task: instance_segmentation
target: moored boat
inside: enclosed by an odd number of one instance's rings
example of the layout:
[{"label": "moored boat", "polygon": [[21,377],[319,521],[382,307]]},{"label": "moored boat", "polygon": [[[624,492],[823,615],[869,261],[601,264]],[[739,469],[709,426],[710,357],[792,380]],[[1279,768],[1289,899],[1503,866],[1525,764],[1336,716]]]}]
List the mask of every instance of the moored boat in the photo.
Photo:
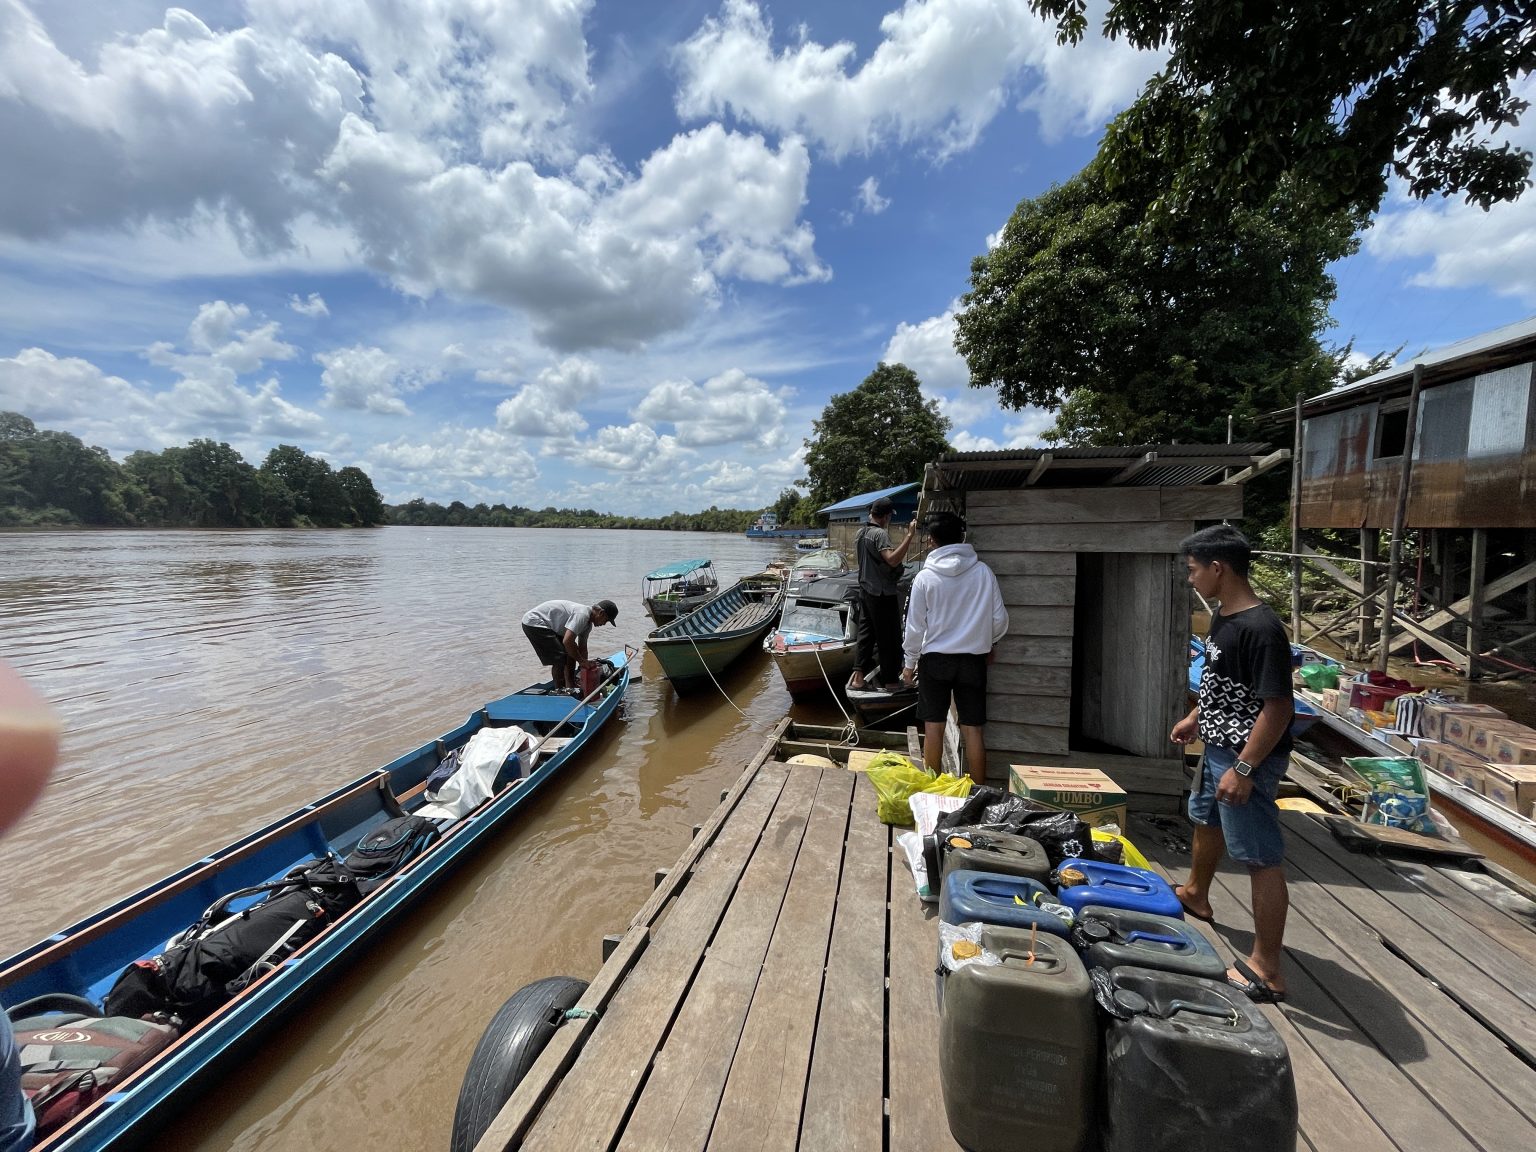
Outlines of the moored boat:
[{"label": "moored boat", "polygon": [[764,639],[764,645],[792,697],[824,690],[836,693],[848,678],[856,656],[856,625],[854,607],[858,597],[857,574],[845,574],[793,586],[787,592],[778,626]]},{"label": "moored boat", "polygon": [[[56,1130],[40,1135],[35,1150],[80,1152],[141,1143],[150,1138],[166,1107],[209,1079],[295,1007],[453,868],[465,862],[550,778],[559,773],[618,711],[629,684],[633,650],[611,656],[597,685],[579,700],[545,682],[489,702],[445,734],[35,944],[0,963],[0,996],[14,1021],[30,1017],[51,1020],[62,998],[71,1013],[101,1017],[103,1001],[122,975],[170,953],[173,938],[207,921],[211,911],[240,920],[297,871],[338,865],[363,840],[403,816],[418,816],[436,838],[333,916],[315,915],[325,926],[290,954],[270,953],[242,974],[241,987],[205,1013],[187,1013],[173,1042],[111,1086]],[[450,777],[428,796],[428,779],[483,735],[506,756],[492,755],[478,792],[460,777]],[[447,801],[457,779],[462,816]]]},{"label": "moored boat", "polygon": [[732,662],[760,642],[778,618],[784,595],[783,584],[766,575],[741,580],[690,612],[654,630],[644,641],[675,688],[684,692],[714,679]]},{"label": "moored boat", "polygon": [[699,606],[720,591],[718,577],[712,561],[706,557],[675,562],[650,572],[643,578],[641,594],[646,611],[656,623],[662,624]]},{"label": "moored boat", "polygon": [[844,694],[862,726],[870,727],[895,721],[905,725],[917,723],[915,716],[918,692],[915,686],[909,687],[899,682],[888,687],[878,683],[876,677],[867,678],[865,688],[854,688],[851,674],[844,688]]},{"label": "moored boat", "polygon": [[815,552],[829,547],[829,541],[827,537],[808,537],[797,540],[795,546],[797,551],[804,552]]},{"label": "moored boat", "polygon": [[843,574],[850,570],[847,560],[842,552],[834,549],[824,548],[796,557],[789,572],[788,581],[791,588],[815,580]]}]

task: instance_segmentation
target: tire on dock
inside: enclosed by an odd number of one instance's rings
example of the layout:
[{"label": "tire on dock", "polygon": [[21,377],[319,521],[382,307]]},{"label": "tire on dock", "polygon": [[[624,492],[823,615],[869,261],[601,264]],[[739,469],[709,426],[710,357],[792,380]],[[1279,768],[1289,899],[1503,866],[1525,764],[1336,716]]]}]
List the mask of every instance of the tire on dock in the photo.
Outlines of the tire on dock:
[{"label": "tire on dock", "polygon": [[588,987],[587,980],[554,975],[523,986],[508,999],[481,1035],[462,1082],[452,1128],[451,1152],[471,1152],[561,1024],[566,1011],[574,1006]]}]

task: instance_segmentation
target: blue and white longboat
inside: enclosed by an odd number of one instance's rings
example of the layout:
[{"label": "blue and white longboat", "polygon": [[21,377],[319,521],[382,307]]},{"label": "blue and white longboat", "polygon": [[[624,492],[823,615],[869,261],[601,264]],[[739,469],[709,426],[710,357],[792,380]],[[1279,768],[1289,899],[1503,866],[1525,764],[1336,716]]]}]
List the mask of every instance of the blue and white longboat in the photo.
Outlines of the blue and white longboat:
[{"label": "blue and white longboat", "polygon": [[35,1145],[35,1152],[82,1152],[139,1145],[152,1137],[156,1111],[202,1082],[284,1016],[451,869],[482,847],[538,788],[562,769],[622,706],[636,651],[627,649],[608,658],[614,667],[597,689],[582,700],[555,692],[553,683],[536,684],[482,706],[457,728],[12,956],[0,964],[0,1003],[13,1007],[43,995],[67,994],[99,1004],[125,967],[161,953],[169,939],[195,922],[212,903],[236,890],[280,879],[291,869],[333,853],[343,856],[380,823],[423,807],[426,779],[446,753],[463,746],[481,728],[519,725],[536,740],[524,753],[527,774],[506,784],[471,812],[443,828],[443,837],[281,964],[217,1009],[63,1127]]}]

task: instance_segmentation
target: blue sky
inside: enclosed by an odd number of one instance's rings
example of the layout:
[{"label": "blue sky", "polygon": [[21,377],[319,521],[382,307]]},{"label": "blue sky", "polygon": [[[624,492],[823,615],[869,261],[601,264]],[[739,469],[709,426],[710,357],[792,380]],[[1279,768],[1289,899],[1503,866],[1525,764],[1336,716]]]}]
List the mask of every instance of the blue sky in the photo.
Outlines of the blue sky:
[{"label": "blue sky", "polygon": [[[1131,101],[1161,60],[1100,39],[1063,49],[1023,0],[868,2],[534,0],[248,0],[167,7],[144,0],[0,0],[0,403],[122,455],[208,436],[230,442],[256,464],[279,442],[367,470],[390,502],[414,498],[593,507],[630,514],[762,505],[803,474],[802,443],[830,395],[853,388],[881,360],[907,362],[953,421],[957,448],[1033,445],[1048,414],[1000,411],[990,390],[973,390],[951,346],[953,309],[970,266],[1019,201],[1071,176],[1093,155],[1105,121]],[[1454,202],[1410,203],[1395,189],[1358,255],[1340,266],[1333,339],[1367,353],[1436,347],[1536,313],[1536,197],[1486,213]],[[1536,117],[1509,136],[1536,145]]]}]

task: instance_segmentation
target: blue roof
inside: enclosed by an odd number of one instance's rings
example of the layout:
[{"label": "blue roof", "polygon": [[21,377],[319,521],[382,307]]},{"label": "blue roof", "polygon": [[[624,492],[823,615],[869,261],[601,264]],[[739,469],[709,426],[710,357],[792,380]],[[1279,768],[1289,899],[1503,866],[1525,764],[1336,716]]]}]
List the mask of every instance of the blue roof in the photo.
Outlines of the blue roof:
[{"label": "blue roof", "polygon": [[711,564],[711,560],[707,558],[699,558],[674,562],[647,574],[645,578],[650,580],[679,577]]},{"label": "blue roof", "polygon": [[921,487],[918,483],[914,482],[854,496],[819,509],[817,513],[833,513],[841,511],[854,511],[869,507],[880,498],[895,498],[899,495],[908,493]]}]

